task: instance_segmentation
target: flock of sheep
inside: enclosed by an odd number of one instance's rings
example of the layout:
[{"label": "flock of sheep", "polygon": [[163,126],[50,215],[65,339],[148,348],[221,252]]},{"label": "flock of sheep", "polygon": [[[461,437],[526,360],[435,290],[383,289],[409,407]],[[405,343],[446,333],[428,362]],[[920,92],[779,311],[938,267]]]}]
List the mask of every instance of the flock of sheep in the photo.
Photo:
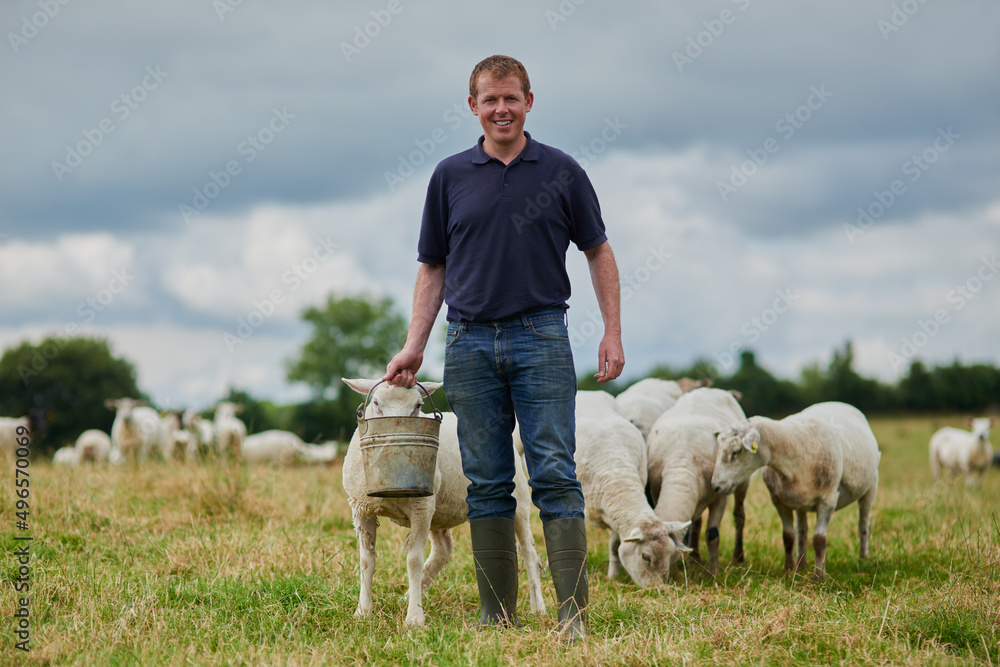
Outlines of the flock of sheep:
[{"label": "flock of sheep", "polygon": [[[53,457],[53,464],[75,466],[85,463],[102,464],[138,463],[153,459],[194,462],[211,456],[249,462],[267,462],[277,464],[306,463],[320,463],[332,461],[337,453],[337,443],[331,442],[320,445],[307,445],[295,433],[279,430],[270,430],[248,436],[246,425],[236,416],[243,406],[227,401],[215,405],[214,419],[206,420],[193,411],[161,413],[135,398],[106,399],[105,406],[116,412],[110,435],[99,429],[89,429],[80,434],[74,444],[57,449]],[[0,418],[0,450],[13,452],[14,432],[18,426],[28,427],[27,417],[18,419]]]},{"label": "flock of sheep", "polygon": [[[709,573],[718,570],[719,528],[730,494],[734,496],[734,562],[743,562],[744,502],[752,475],[758,468],[782,523],[786,572],[807,568],[808,512],[817,514],[812,536],[816,580],[825,578],[826,532],[834,512],[858,502],[859,557],[867,557],[870,537],[870,512],[878,491],[879,448],[868,422],[860,410],[840,402],[819,403],[781,420],[745,415],[735,393],[698,384],[646,378],[615,397],[603,391],[578,391],[576,411],[576,462],[589,522],[609,531],[609,577],[616,577],[623,568],[637,585],[646,586],[669,575],[671,569],[685,554],[701,563],[699,545],[704,511],[708,510],[706,538]],[[116,413],[110,435],[94,428],[83,432],[74,444],[56,451],[55,464],[142,462],[151,458],[192,461],[210,454],[244,462],[315,463],[332,461],[338,451],[335,442],[309,446],[291,432],[272,430],[248,436],[245,424],[236,416],[241,407],[228,401],[217,404],[213,421],[192,412],[162,414],[134,399],[124,398],[105,401]],[[453,546],[451,529],[467,522],[467,480],[462,472],[455,414],[443,413],[432,497],[386,498],[368,496],[358,432],[354,434],[343,463],[343,486],[348,496],[360,551],[360,594],[356,616],[370,615],[378,516],[410,528],[405,550],[409,584],[406,626],[423,626],[422,595],[450,559]],[[992,419],[975,419],[971,432],[951,427],[940,428],[930,439],[930,463],[935,480],[943,469],[963,474],[970,485],[978,483],[993,457],[989,434]],[[516,427],[512,444],[518,464],[515,477],[516,535],[527,572],[532,612],[544,612],[540,575],[542,567],[529,522],[530,495],[522,442]],[[376,380],[343,380],[354,390],[368,397],[364,417],[420,416],[423,400],[441,384],[423,383],[424,389],[395,387]],[[0,456],[14,451],[17,427],[28,427],[28,418],[0,418]],[[425,563],[423,556],[428,537],[432,545]]]},{"label": "flock of sheep", "polygon": [[[609,577],[616,577],[623,567],[636,585],[645,586],[665,577],[684,554],[700,561],[699,543],[703,513],[707,509],[708,571],[718,569],[719,527],[729,495],[734,495],[735,546],[732,560],[743,562],[744,501],[752,474],[759,469],[782,523],[786,572],[807,568],[808,512],[817,514],[812,540],[815,557],[814,579],[825,579],[826,532],[834,512],[858,502],[859,557],[867,558],[870,538],[870,511],[878,492],[879,445],[863,413],[840,401],[819,403],[779,421],[754,415],[748,419],[731,391],[699,386],[686,392],[677,382],[646,378],[615,397],[603,391],[579,391],[576,398],[576,472],[583,488],[587,521],[609,531]],[[466,479],[462,473],[455,416],[446,412],[441,427],[433,496],[417,498],[368,497],[358,432],[354,435],[344,460],[343,483],[349,499],[360,552],[360,596],[355,615],[366,618],[370,612],[378,516],[410,528],[406,544],[406,564],[409,582],[406,626],[423,626],[422,595],[451,557],[453,542],[450,530],[466,522]],[[974,420],[972,432],[945,427],[931,439],[931,458],[935,479],[941,467],[964,473],[971,484],[990,464],[989,419]],[[515,428],[513,447],[520,462],[515,476],[516,526],[519,548],[526,566],[532,612],[544,612],[540,581],[541,562],[530,530],[528,484],[519,434]],[[419,388],[399,388],[373,380],[344,380],[354,390],[370,397],[364,417],[419,416],[425,394]],[[425,563],[423,556],[428,537],[432,545]],[[423,383],[430,394],[439,383]]]}]

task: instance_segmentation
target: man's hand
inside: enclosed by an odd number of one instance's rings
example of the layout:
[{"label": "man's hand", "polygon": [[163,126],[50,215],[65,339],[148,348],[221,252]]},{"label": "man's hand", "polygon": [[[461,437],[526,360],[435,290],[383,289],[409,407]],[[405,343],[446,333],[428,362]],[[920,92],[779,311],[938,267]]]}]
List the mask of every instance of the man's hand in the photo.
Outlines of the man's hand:
[{"label": "man's hand", "polygon": [[594,376],[600,384],[618,378],[622,373],[625,362],[621,336],[606,332],[600,344],[598,354],[598,371]]},{"label": "man's hand", "polygon": [[387,366],[386,372],[382,379],[386,381],[391,385],[401,387],[413,387],[416,382],[416,374],[422,364],[423,356],[422,351],[415,351],[405,347],[404,349],[394,356]]}]

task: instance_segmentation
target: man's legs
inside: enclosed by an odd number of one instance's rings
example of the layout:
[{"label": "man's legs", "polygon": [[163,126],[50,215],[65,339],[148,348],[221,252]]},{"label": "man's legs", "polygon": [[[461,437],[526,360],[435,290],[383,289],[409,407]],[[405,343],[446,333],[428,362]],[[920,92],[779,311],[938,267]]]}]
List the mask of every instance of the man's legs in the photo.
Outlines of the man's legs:
[{"label": "man's legs", "polygon": [[497,352],[497,341],[503,338],[503,332],[491,326],[450,323],[447,339],[444,385],[447,398],[458,419],[458,432],[464,473],[470,480],[467,499],[471,538],[481,605],[480,624],[485,625],[519,625],[516,615],[517,587],[517,559],[514,523],[516,503],[513,497],[514,455],[511,435],[514,423],[513,408]]},{"label": "man's legs", "polygon": [[574,364],[563,312],[550,312],[525,316],[519,328],[511,333],[511,390],[525,452],[534,503],[539,508],[559,610],[559,630],[575,640],[587,636],[586,609],[588,602],[586,531],[582,490],[575,473],[575,411],[576,381]]}]

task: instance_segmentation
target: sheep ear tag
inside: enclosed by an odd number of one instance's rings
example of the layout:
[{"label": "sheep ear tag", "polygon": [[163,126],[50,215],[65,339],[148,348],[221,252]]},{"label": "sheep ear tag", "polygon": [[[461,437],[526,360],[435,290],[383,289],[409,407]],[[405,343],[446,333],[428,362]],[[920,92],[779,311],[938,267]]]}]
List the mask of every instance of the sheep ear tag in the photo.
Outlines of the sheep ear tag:
[{"label": "sheep ear tag", "polygon": [[758,442],[755,438],[752,442],[751,453],[755,455],[758,451]]}]

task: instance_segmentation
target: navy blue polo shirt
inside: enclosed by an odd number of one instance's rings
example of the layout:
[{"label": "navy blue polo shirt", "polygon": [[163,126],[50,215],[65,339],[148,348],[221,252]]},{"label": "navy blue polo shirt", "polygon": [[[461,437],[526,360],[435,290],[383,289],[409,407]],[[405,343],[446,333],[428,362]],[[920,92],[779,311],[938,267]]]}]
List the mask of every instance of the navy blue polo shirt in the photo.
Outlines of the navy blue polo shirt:
[{"label": "navy blue polo shirt", "polygon": [[444,159],[435,168],[428,187],[418,245],[419,262],[445,266],[445,301],[448,305],[447,319],[486,322],[546,307],[565,307],[572,291],[565,264],[566,253],[571,240],[582,252],[607,241],[597,196],[583,168],[566,153],[535,141],[526,132],[527,143],[520,155],[507,166],[482,150],[483,137],[470,149]]}]

